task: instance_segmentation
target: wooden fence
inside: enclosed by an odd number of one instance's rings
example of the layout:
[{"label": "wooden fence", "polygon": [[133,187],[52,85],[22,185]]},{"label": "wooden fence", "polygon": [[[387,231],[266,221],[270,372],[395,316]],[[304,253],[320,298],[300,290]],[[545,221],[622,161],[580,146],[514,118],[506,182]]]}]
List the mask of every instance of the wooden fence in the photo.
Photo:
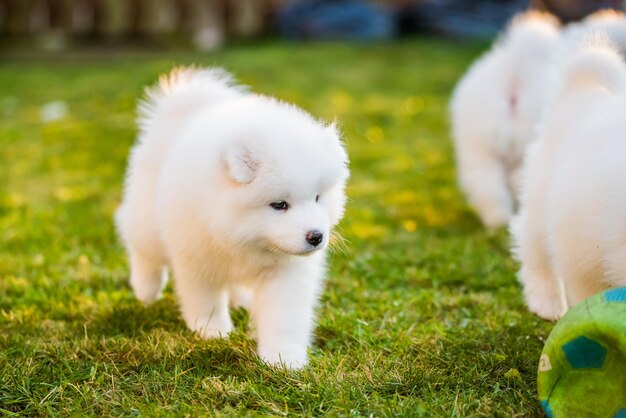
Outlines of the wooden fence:
[{"label": "wooden fence", "polygon": [[280,0],[0,0],[0,36],[14,36],[53,33],[59,33],[69,36],[83,36],[150,35],[176,33],[183,33],[194,37],[199,44],[210,43],[221,37],[228,35],[248,37],[258,35],[267,29],[270,14]]}]

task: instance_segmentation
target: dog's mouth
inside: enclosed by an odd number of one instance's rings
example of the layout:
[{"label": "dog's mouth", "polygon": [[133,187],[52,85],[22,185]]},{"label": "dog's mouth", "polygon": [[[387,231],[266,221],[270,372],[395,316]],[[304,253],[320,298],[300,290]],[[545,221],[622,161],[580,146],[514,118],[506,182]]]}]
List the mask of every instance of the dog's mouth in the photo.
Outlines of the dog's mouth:
[{"label": "dog's mouth", "polygon": [[320,250],[325,247],[325,245],[313,246],[309,246],[308,248],[304,248],[300,250],[289,249],[277,244],[271,243],[269,247],[270,252],[277,254],[283,254],[297,256],[307,256],[312,254]]}]

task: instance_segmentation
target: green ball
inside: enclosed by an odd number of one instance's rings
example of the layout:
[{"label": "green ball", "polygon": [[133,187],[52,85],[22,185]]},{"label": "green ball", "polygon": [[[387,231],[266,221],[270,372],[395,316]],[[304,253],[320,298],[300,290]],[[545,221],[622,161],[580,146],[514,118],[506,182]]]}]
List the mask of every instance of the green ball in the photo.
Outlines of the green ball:
[{"label": "green ball", "polygon": [[549,418],[574,417],[591,417],[626,418],[626,288],[616,288],[595,295],[573,307],[558,321],[547,340],[540,359],[538,374],[538,396],[545,413]]}]

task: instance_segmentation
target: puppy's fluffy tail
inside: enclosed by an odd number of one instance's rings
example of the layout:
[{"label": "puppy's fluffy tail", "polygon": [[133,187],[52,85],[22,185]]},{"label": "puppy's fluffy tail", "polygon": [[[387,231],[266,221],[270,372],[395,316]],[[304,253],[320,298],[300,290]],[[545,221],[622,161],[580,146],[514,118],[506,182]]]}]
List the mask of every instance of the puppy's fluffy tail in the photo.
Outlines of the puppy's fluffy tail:
[{"label": "puppy's fluffy tail", "polygon": [[499,42],[500,44],[505,43],[511,48],[526,57],[539,56],[543,56],[550,46],[557,43],[559,37],[560,25],[557,18],[549,13],[534,11],[529,11],[519,14],[513,17]]},{"label": "puppy's fluffy tail", "polygon": [[584,39],[566,61],[565,67],[562,75],[563,83],[560,94],[573,91],[587,91],[597,89],[604,89],[610,93],[616,93],[626,90],[626,66],[621,55],[604,33],[594,33]]},{"label": "puppy's fluffy tail", "polygon": [[529,10],[521,13],[519,13],[512,18],[508,25],[507,31],[511,32],[521,27],[550,27],[556,29],[560,29],[560,24],[557,17],[547,12],[533,10]]},{"label": "puppy's fluffy tail", "polygon": [[230,74],[219,68],[198,69],[191,67],[179,67],[160,77],[156,85],[146,90],[146,98],[139,103],[138,110],[138,123],[142,131],[146,132],[157,123],[165,123],[169,126],[173,127],[183,122],[196,112],[210,106],[239,97],[245,93],[245,88],[236,85]]}]

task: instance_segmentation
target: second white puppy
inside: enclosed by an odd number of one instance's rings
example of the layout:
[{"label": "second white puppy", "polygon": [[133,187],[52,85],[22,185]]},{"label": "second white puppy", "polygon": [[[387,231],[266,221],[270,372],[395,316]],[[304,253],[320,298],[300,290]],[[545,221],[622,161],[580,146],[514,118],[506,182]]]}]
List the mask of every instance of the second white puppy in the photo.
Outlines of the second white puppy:
[{"label": "second white puppy", "polygon": [[451,117],[460,184],[470,203],[478,213],[484,225],[490,228],[505,226],[513,215],[516,204],[518,174],[526,146],[530,141],[543,106],[548,64],[559,43],[560,34],[557,20],[552,15],[536,12],[527,12],[514,18],[502,38],[491,50],[474,63],[458,84],[451,102]]},{"label": "second white puppy", "polygon": [[520,277],[529,309],[545,319],[555,319],[561,316],[568,308],[595,293],[613,286],[626,286],[626,117],[626,67],[619,53],[608,45],[608,39],[596,36],[566,59],[566,67],[560,75],[563,84],[549,108],[537,140],[530,146],[524,170],[520,212],[512,224],[512,232],[521,266]]},{"label": "second white puppy", "polygon": [[258,337],[258,352],[265,361],[293,368],[305,366],[314,323],[314,312],[325,274],[325,253],[332,229],[342,217],[345,203],[344,187],[348,177],[347,156],[334,125],[326,126],[296,107],[264,96],[250,94],[232,84],[230,77],[222,71],[185,69],[173,72],[162,79],[140,108],[140,135],[130,158],[123,201],[116,215],[118,230],[129,254],[131,269],[130,283],[138,299],[148,303],[159,297],[166,280],[164,266],[171,267],[182,314],[188,327],[206,338],[224,336],[233,329],[229,313],[229,301],[240,285],[252,290],[251,315]]}]

